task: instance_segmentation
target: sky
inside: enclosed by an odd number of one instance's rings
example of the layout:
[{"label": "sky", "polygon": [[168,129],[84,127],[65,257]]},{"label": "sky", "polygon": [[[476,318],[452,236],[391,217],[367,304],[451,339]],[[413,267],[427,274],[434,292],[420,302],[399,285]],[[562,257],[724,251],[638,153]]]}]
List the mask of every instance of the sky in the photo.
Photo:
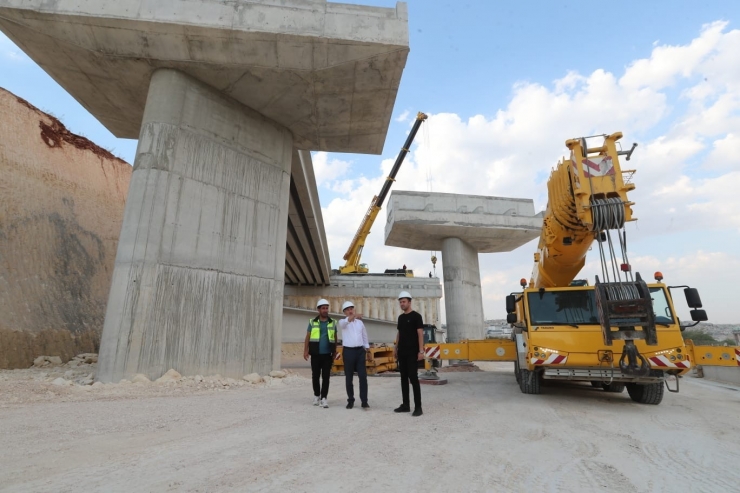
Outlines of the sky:
[{"label": "sky", "polygon": [[[637,187],[630,195],[636,221],[627,225],[630,264],[648,280],[661,270],[668,285],[690,285],[699,289],[711,323],[740,323],[740,304],[735,302],[740,263],[740,1],[624,1],[614,4],[545,1],[535,2],[409,0],[410,51],[392,115],[384,150],[381,156],[316,152],[312,153],[333,268],[341,266],[342,257],[373,196],[378,193],[419,110],[429,114],[391,190],[431,191],[534,199],[535,211],[544,210],[547,202],[546,184],[550,171],[566,153],[565,139],[622,131],[624,148],[639,143],[632,159],[622,167],[636,170],[633,180]],[[72,131],[85,136],[132,163],[137,141],[116,138],[8,39],[0,34],[0,85],[59,118]],[[505,318],[504,296],[518,289],[519,279],[530,277],[537,239],[511,252],[479,255],[485,318]],[[405,265],[424,277],[431,271],[430,253],[383,246],[386,216],[383,210],[376,221],[362,256],[373,273]],[[592,279],[600,270],[597,251],[591,252],[581,276]],[[393,8],[395,0],[364,0],[353,3]],[[675,300],[680,317],[688,320],[688,310],[680,294]],[[442,260],[435,271],[441,278]]]}]

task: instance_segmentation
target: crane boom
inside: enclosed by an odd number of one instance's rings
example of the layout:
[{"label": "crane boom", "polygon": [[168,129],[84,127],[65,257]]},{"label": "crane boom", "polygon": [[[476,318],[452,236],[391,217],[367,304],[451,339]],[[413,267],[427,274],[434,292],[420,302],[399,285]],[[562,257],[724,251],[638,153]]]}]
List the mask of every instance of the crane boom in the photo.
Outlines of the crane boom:
[{"label": "crane boom", "polygon": [[584,266],[587,252],[602,231],[622,229],[625,222],[633,220],[631,207],[633,203],[628,200],[627,193],[636,187],[633,183],[625,183],[618,159],[618,154],[627,154],[629,159],[631,152],[618,151],[615,144],[623,135],[619,132],[604,137],[603,146],[596,148],[587,148],[585,138],[566,140],[566,145],[571,152],[569,160],[563,159],[552,172],[548,184],[548,202],[538,247],[534,257],[535,264],[529,287],[539,288],[562,287],[568,286]]},{"label": "crane boom", "polygon": [[421,112],[416,115],[416,120],[404,144],[397,157],[395,162],[378,195],[374,196],[368,209],[348,249],[343,258],[346,262],[344,266],[340,267],[340,274],[363,274],[368,272],[368,268],[360,264],[361,256],[367,237],[376,218],[381,209],[393,182],[415,137],[422,122],[427,119],[427,115]]},{"label": "crane boom", "polygon": [[[629,151],[618,151],[615,144],[622,136],[621,131],[605,136],[601,147],[587,148],[586,138],[567,140],[566,145],[571,151],[569,159],[560,162],[548,180],[548,201],[537,251],[534,256],[535,265],[529,287],[536,289],[543,295],[549,289],[567,288],[584,265],[587,252],[594,241],[598,242],[603,280],[597,276],[593,291],[605,346],[612,346],[614,340],[624,340],[624,350],[618,365],[624,374],[643,375],[651,370],[646,359],[640,354],[634,340],[644,340],[646,345],[653,346],[658,343],[650,289],[637,272],[633,278],[626,251],[625,222],[634,220],[627,192],[634,189],[634,184],[625,182],[623,174],[631,172],[620,170],[618,155],[627,155],[628,160],[636,145]],[[622,260],[617,259],[616,247],[612,244],[611,231],[617,231]]]}]

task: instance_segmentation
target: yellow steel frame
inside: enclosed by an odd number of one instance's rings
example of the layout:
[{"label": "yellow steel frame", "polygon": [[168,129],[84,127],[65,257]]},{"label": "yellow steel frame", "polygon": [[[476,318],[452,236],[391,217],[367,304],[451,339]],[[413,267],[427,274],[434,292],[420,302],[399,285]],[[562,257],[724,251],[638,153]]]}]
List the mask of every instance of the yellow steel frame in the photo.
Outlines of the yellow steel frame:
[{"label": "yellow steel frame", "polygon": [[488,361],[515,361],[517,357],[516,350],[516,345],[514,341],[503,339],[488,339],[484,340],[467,340],[457,343],[430,343],[425,345],[425,350],[439,346],[440,350],[439,357],[433,359],[449,360]]},{"label": "yellow steel frame", "polygon": [[[393,347],[384,345],[369,348],[366,353],[366,368],[369,375],[395,370],[397,366],[393,353]],[[343,349],[340,345],[337,349],[337,358],[333,361],[332,372],[336,373],[344,371],[343,354]]]},{"label": "yellow steel frame", "polygon": [[688,353],[691,357],[692,365],[707,366],[717,366],[740,367],[736,351],[740,350],[739,346],[703,346],[695,345],[691,339],[685,341],[686,348]]},{"label": "yellow steel frame", "polygon": [[368,236],[376,218],[381,209],[380,207],[376,206],[377,196],[375,196],[358,229],[348,249],[343,258],[346,261],[345,265],[340,267],[340,274],[364,273],[368,273],[368,268],[364,266],[360,265],[361,254]]}]

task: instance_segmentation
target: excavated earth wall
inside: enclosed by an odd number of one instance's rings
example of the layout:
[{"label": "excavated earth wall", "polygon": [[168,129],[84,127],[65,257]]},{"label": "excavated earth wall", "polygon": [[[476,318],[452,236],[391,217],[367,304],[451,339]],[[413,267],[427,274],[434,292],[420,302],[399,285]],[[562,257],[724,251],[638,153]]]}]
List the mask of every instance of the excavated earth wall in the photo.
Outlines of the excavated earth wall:
[{"label": "excavated earth wall", "polygon": [[103,323],[127,191],[132,170],[130,165],[83,137],[69,132],[61,122],[0,87],[0,368],[28,368],[38,355],[56,355],[67,361],[77,354],[97,352]]}]

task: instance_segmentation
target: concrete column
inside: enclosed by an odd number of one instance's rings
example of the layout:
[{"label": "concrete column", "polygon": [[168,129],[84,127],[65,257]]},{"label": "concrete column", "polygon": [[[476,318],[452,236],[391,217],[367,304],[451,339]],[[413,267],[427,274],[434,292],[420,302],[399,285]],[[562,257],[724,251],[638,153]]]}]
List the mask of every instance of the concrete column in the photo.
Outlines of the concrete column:
[{"label": "concrete column", "polygon": [[447,334],[449,342],[457,342],[464,339],[482,339],[484,321],[478,251],[469,244],[458,238],[445,238],[442,243],[441,251],[442,255],[443,273],[447,328]]},{"label": "concrete column", "polygon": [[265,373],[279,366],[288,203],[293,137],[287,129],[183,73],[163,68],[152,75],[125,211],[101,343],[98,379],[106,383],[140,373],[156,379],[171,367],[184,374],[216,374],[237,378],[249,372]]}]

